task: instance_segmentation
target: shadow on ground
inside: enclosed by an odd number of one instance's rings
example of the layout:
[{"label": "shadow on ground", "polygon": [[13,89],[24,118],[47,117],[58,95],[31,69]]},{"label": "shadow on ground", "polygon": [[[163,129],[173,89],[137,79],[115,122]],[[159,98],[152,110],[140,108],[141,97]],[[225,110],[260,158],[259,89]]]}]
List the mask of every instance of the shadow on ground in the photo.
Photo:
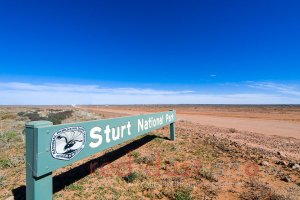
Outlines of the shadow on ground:
[{"label": "shadow on ground", "polygon": [[[142,146],[156,138],[162,138],[154,135],[146,135],[144,137],[134,141],[120,148],[107,153],[99,157],[85,163],[77,167],[58,175],[53,178],[53,194],[61,190],[75,182],[87,176],[91,173],[91,165],[94,171],[103,166],[116,160],[134,150]],[[12,190],[15,200],[22,200],[26,199],[26,186],[23,185],[19,187]],[[163,139],[169,139],[164,137]]]}]

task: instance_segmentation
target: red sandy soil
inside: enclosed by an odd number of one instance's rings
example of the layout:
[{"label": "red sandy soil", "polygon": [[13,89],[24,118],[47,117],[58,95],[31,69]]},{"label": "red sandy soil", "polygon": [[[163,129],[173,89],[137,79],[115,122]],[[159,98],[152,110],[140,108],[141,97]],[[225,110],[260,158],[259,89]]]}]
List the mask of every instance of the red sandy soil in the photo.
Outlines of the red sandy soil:
[{"label": "red sandy soil", "polygon": [[263,107],[259,106],[255,107],[239,106],[167,106],[92,106],[83,108],[92,111],[112,113],[124,115],[133,115],[152,112],[165,111],[171,109],[175,109],[177,112],[177,120],[184,120],[203,125],[210,125],[225,128],[234,128],[241,131],[253,132],[268,135],[273,135],[285,137],[291,137],[300,139],[300,107],[298,106],[274,107],[270,106]]},{"label": "red sandy soil", "polygon": [[[261,107],[245,106],[83,106],[79,107],[64,107],[64,109],[70,109],[74,110],[72,118],[65,120],[64,123],[95,119],[109,118],[175,109],[179,115],[176,124],[176,141],[161,139],[169,136],[169,128],[165,127],[154,132],[159,137],[129,152],[122,150],[125,154],[120,154],[119,147],[105,151],[96,154],[63,169],[57,170],[54,174],[55,176],[71,169],[77,169],[70,174],[64,175],[61,179],[66,180],[62,189],[55,194],[55,199],[105,199],[111,199],[115,196],[119,199],[127,199],[132,195],[138,195],[142,199],[150,199],[145,196],[155,194],[151,199],[156,199],[164,193],[163,199],[168,199],[171,189],[175,193],[174,187],[164,186],[164,182],[171,184],[179,183],[183,186],[194,185],[191,193],[195,199],[241,199],[287,199],[298,200],[300,196],[300,140],[299,136],[300,114],[300,106],[287,106],[279,107],[265,106]],[[0,170],[0,199],[23,199],[25,195],[25,163],[24,158],[25,146],[24,141],[15,139],[9,142],[3,138],[0,144],[2,147],[1,156],[3,166]],[[155,162],[161,158],[161,172],[163,176],[149,176],[144,180],[140,180],[127,184],[115,169],[132,159],[132,169],[141,174],[145,173],[146,169],[157,166],[135,161],[140,158],[154,158]],[[15,114],[21,111],[33,110],[38,108],[16,108],[4,108],[5,119],[0,122],[7,121],[7,130],[16,130],[15,123],[19,122],[20,132],[25,123]],[[114,157],[113,155],[121,155],[118,159],[109,161],[105,168],[100,169],[77,180],[71,181],[72,185],[64,185],[73,175],[82,173],[86,170],[90,171],[90,163],[98,161],[107,161]],[[185,176],[185,164],[192,164],[199,161],[203,169],[208,169],[208,175],[200,170],[200,175],[194,171],[190,176]],[[180,164],[177,172],[184,173],[174,177],[168,177],[166,173],[175,169],[176,163]],[[103,169],[110,170],[111,176],[103,178],[101,174]],[[155,184],[154,188],[149,187],[151,183]],[[128,171],[122,170],[125,175]],[[10,162],[5,165],[6,160]],[[214,166],[217,162],[218,166]]]}]

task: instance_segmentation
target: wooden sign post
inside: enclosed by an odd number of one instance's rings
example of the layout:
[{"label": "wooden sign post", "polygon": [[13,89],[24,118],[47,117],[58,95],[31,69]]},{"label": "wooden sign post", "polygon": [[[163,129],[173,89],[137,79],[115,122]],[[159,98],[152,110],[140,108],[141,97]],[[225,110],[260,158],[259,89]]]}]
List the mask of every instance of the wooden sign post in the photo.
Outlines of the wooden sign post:
[{"label": "wooden sign post", "polygon": [[55,125],[48,121],[37,121],[26,123],[26,200],[48,200],[52,199],[53,193],[52,172],[58,169],[66,166],[99,152],[127,141],[167,125],[170,125],[170,136],[171,140],[175,140],[175,132],[176,110],[171,111],[127,117],[89,121],[69,124]]}]

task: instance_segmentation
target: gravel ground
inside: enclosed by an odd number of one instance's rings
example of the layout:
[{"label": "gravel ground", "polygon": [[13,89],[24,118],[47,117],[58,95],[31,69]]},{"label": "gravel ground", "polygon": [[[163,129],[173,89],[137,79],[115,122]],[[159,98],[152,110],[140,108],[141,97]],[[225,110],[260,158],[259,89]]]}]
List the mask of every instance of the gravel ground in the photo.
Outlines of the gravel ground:
[{"label": "gravel ground", "polygon": [[[176,123],[176,142],[169,141],[169,128],[165,127],[152,133],[103,152],[98,153],[63,169],[57,170],[54,174],[55,199],[202,199],[284,199],[297,200],[300,196],[300,163],[299,154],[300,140],[292,138],[273,136],[238,130],[234,128],[223,128],[195,123],[179,119]],[[22,107],[20,108],[1,108],[0,112],[1,122],[3,123],[0,141],[1,152],[0,185],[0,199],[24,199],[25,193],[25,163],[24,159],[25,145],[22,130],[27,119],[18,116],[18,112],[27,112],[36,110],[36,107]],[[122,116],[124,114],[109,112],[92,112],[83,108],[59,107],[58,110],[73,110],[72,116],[62,121],[64,123]],[[43,107],[38,110],[46,116],[48,112],[53,112],[53,108]],[[95,163],[99,165],[91,174],[90,169]],[[104,168],[101,162],[109,162]],[[102,174],[103,170],[107,171],[106,176]],[[155,173],[159,168],[160,176]],[[128,162],[130,162],[130,168],[126,168]]]}]

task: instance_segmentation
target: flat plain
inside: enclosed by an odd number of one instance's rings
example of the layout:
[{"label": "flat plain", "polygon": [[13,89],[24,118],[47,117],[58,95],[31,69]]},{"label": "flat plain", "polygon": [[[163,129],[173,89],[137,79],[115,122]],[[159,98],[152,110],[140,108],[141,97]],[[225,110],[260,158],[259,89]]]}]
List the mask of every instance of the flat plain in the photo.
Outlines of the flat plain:
[{"label": "flat plain", "polygon": [[198,123],[204,125],[209,125],[227,128],[236,128],[240,130],[249,131],[270,135],[275,135],[287,137],[294,137],[300,139],[300,106],[121,106],[99,107],[89,107],[88,109],[104,111],[108,112],[126,114],[130,115],[134,114],[163,111],[170,109],[176,109],[179,120],[186,120],[194,123]]},{"label": "flat plain", "polygon": [[24,126],[27,121],[41,119],[53,121],[57,123],[65,123],[142,114],[169,110],[173,109],[177,110],[176,135],[176,141],[169,141],[169,127],[163,128],[104,152],[97,153],[89,158],[57,171],[53,174],[54,178],[54,199],[61,199],[271,199],[300,199],[300,106],[254,106],[170,105],[138,105],[134,106],[46,106],[0,107],[1,126],[0,149],[0,199],[25,199],[25,159]]}]

